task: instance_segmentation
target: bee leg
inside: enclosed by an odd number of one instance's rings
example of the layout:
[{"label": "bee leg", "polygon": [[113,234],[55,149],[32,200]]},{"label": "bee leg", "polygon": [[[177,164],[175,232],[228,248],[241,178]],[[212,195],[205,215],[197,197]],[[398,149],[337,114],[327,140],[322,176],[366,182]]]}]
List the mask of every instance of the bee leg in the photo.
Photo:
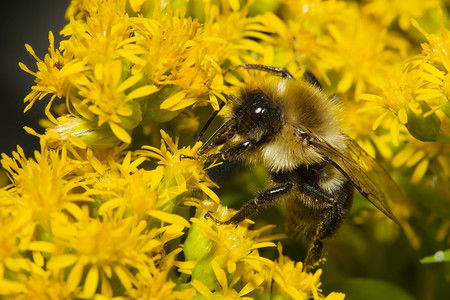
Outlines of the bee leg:
[{"label": "bee leg", "polygon": [[310,245],[305,259],[304,270],[307,272],[312,272],[317,268],[320,261],[322,257],[323,244],[323,240],[325,239],[326,234],[330,229],[330,224],[332,220],[334,214],[334,210],[337,209],[336,202],[334,202],[324,213],[322,219],[316,228],[316,232],[312,240]]},{"label": "bee leg", "polygon": [[230,159],[239,155],[247,149],[254,144],[250,141],[246,141],[239,144],[219,153],[217,153],[205,156],[205,158],[204,158],[206,162],[220,161],[224,161]]},{"label": "bee leg", "polygon": [[322,215],[321,220],[317,226],[306,256],[305,261],[304,267],[305,271],[310,272],[314,271],[317,267],[321,259],[322,255],[323,245],[323,241],[328,234],[327,234],[330,229],[332,219],[335,214],[334,213],[335,209],[337,209],[337,202],[335,198],[325,193],[321,190],[307,183],[302,182],[298,184],[298,187],[301,192],[307,195],[311,198],[325,203],[325,207]]},{"label": "bee leg", "polygon": [[219,105],[219,109],[214,111],[211,115],[210,117],[204,125],[197,137],[195,141],[196,143],[199,142],[205,132],[209,126],[210,124],[217,115],[221,110],[224,107],[225,103],[226,102],[221,102]]},{"label": "bee leg", "polygon": [[304,264],[304,271],[311,273],[316,269],[318,268],[319,263],[322,256],[323,244],[323,240],[316,237],[315,237],[310,246],[307,253]]},{"label": "bee leg", "polygon": [[279,200],[281,196],[287,193],[295,186],[291,183],[287,183],[287,184],[276,187],[268,190],[260,194],[254,199],[251,200],[242,206],[238,212],[230,219],[222,223],[226,224],[236,224],[257,213],[260,207],[270,206]]},{"label": "bee leg", "polygon": [[212,211],[208,211],[205,215],[205,218],[209,218],[210,219],[218,225],[224,225],[224,222],[223,222],[212,216]]},{"label": "bee leg", "polygon": [[315,199],[319,199],[319,200],[324,202],[331,206],[335,203],[335,198],[325,193],[319,189],[307,183],[299,183],[298,186],[299,190],[309,196]]}]

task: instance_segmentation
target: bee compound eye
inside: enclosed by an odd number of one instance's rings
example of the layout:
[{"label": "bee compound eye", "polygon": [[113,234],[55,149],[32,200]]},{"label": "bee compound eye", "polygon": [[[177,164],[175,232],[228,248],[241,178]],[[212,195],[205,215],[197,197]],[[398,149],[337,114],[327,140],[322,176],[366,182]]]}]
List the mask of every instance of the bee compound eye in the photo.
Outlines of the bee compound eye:
[{"label": "bee compound eye", "polygon": [[266,107],[265,107],[263,103],[257,102],[258,103],[254,103],[250,108],[249,115],[250,119],[256,123],[260,123],[260,122],[264,121],[265,116],[266,116],[268,111]]},{"label": "bee compound eye", "polygon": [[236,130],[241,134],[258,131],[261,132],[261,130],[266,131],[272,128],[272,123],[274,123],[279,116],[278,109],[274,105],[269,97],[260,91],[256,90],[247,95],[246,102],[238,111],[238,115],[236,127]]}]

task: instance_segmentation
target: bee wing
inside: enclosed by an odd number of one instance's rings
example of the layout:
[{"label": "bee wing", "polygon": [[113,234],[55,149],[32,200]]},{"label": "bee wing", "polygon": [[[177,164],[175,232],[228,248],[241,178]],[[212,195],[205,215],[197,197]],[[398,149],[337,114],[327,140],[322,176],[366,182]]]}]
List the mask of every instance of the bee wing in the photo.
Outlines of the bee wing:
[{"label": "bee wing", "polygon": [[325,142],[321,142],[316,140],[311,141],[312,145],[349,180],[351,181],[360,194],[370,201],[376,207],[388,217],[398,224],[400,224],[393,214],[390,208],[387,197],[391,200],[404,198],[402,192],[384,168],[352,139],[346,135],[346,141],[347,151],[341,151],[337,149]]}]

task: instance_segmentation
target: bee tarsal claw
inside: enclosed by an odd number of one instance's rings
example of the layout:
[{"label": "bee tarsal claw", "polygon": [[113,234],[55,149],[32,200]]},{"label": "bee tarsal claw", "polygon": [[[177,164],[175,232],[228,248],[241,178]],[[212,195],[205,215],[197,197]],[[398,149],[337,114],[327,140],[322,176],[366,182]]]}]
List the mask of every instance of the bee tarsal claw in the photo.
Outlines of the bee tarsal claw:
[{"label": "bee tarsal claw", "polygon": [[215,225],[224,225],[225,223],[221,221],[220,221],[214,217],[213,218],[212,213],[213,212],[209,211],[205,214],[205,218],[209,218],[210,219],[215,223],[217,224]]}]

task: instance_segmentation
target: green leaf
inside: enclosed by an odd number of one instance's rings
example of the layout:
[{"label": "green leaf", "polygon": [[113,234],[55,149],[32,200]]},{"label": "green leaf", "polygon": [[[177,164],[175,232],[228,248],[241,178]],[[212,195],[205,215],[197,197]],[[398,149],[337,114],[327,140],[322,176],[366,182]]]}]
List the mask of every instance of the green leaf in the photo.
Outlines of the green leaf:
[{"label": "green leaf", "polygon": [[441,250],[436,252],[434,255],[425,257],[419,261],[422,263],[440,263],[445,261],[446,262],[450,262],[450,249],[448,249],[443,251]]}]

